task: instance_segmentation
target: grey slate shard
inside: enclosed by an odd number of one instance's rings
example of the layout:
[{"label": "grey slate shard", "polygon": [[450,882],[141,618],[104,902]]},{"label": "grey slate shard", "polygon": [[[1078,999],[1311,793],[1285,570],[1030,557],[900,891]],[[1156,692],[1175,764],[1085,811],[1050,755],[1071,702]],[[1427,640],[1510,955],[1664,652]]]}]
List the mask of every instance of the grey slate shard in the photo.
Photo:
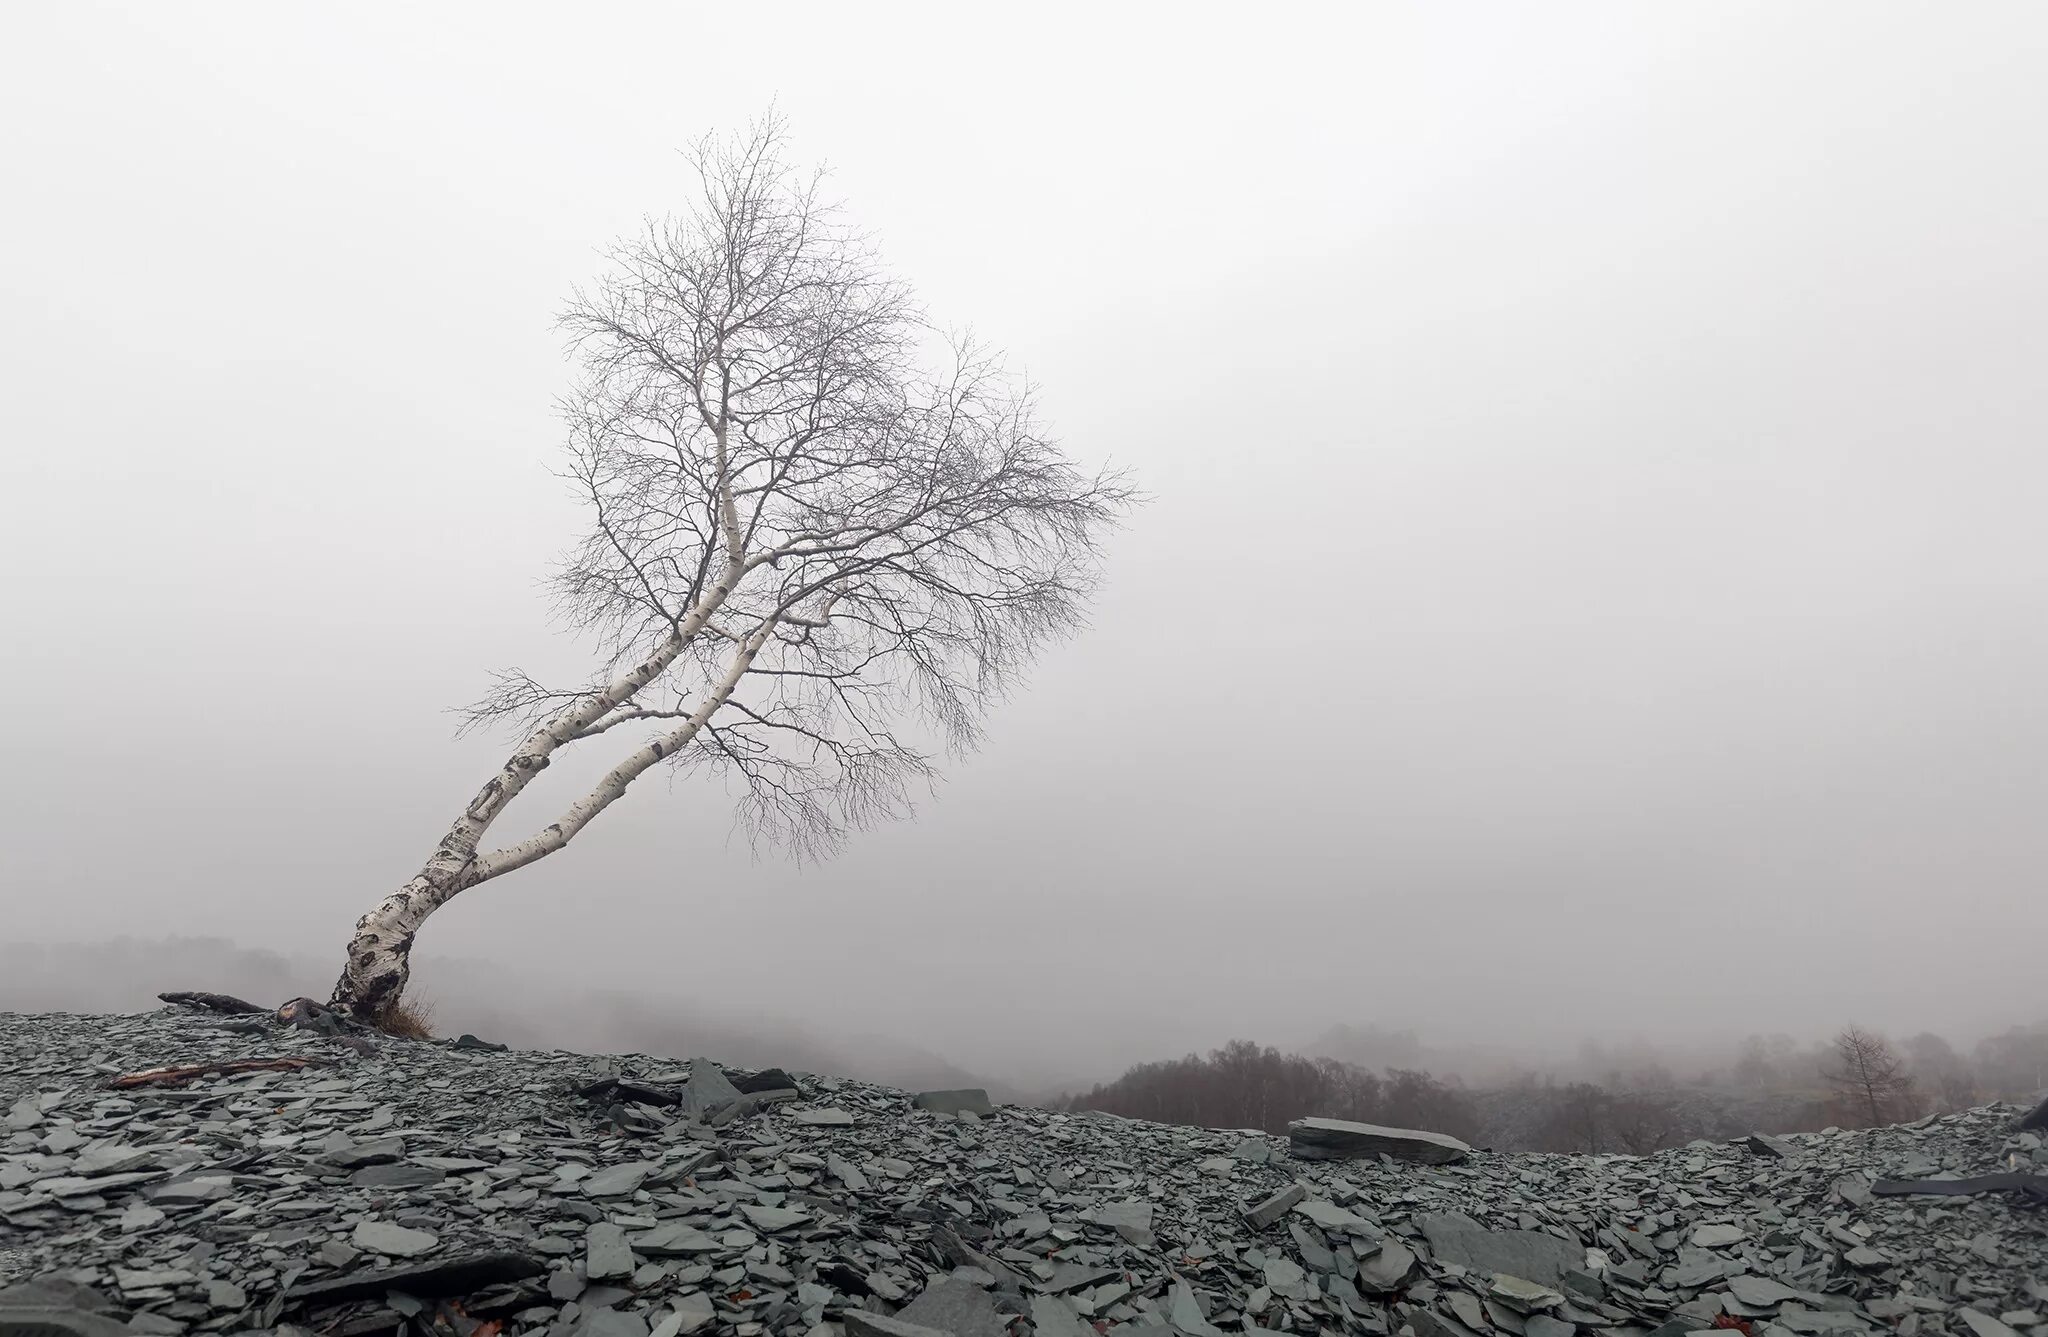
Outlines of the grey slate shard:
[{"label": "grey slate shard", "polygon": [[399,1257],[412,1257],[431,1251],[438,1242],[438,1237],[432,1233],[381,1220],[366,1220],[358,1223],[350,1236],[350,1243],[359,1250]]},{"label": "grey slate shard", "polygon": [[1761,1133],[1752,1133],[1741,1140],[1743,1145],[1753,1152],[1764,1155],[1787,1159],[1798,1156],[1798,1148],[1784,1138]]},{"label": "grey slate shard", "polygon": [[1742,1304],[1755,1308],[1769,1308],[1798,1297],[1800,1292],[1774,1279],[1753,1274],[1743,1273],[1727,1278],[1727,1290]]},{"label": "grey slate shard", "polygon": [[1490,1230],[1459,1212],[1421,1214],[1416,1220],[1438,1261],[1456,1263],[1482,1273],[1503,1273],[1553,1288],[1562,1285],[1565,1274],[1585,1264],[1585,1250],[1547,1233],[1521,1230]]},{"label": "grey slate shard", "polygon": [[1006,1337],[1006,1321],[998,1312],[988,1293],[970,1283],[949,1276],[935,1281],[895,1316],[901,1321],[935,1329],[959,1337]]},{"label": "grey slate shard", "polygon": [[46,1278],[0,1289],[0,1335],[27,1337],[128,1337],[129,1329],[114,1316],[119,1312],[113,1302],[90,1288],[56,1279]]},{"label": "grey slate shard", "polygon": [[649,1337],[649,1325],[642,1315],[607,1307],[584,1310],[570,1330],[572,1337]]},{"label": "grey slate shard", "polygon": [[130,1326],[104,1314],[58,1305],[16,1304],[0,1291],[0,1337],[135,1337]]},{"label": "grey slate shard", "polygon": [[1094,1328],[1084,1323],[1069,1301],[1056,1296],[1035,1294],[1031,1301],[1031,1316],[1036,1337],[1094,1337]]},{"label": "grey slate shard", "polygon": [[611,1280],[631,1277],[637,1265],[631,1248],[627,1242],[623,1227],[610,1221],[590,1225],[585,1237],[586,1255],[585,1275],[592,1280]]},{"label": "grey slate shard", "polygon": [[1264,1164],[1272,1159],[1273,1149],[1270,1143],[1263,1137],[1248,1136],[1242,1139],[1233,1150],[1231,1156],[1237,1160],[1255,1164]]},{"label": "grey slate shard", "polygon": [[726,1077],[722,1069],[708,1058],[700,1057],[693,1060],[690,1066],[690,1077],[683,1094],[682,1103],[685,1109],[708,1118],[734,1105],[740,1100],[741,1094]]},{"label": "grey slate shard", "polygon": [[1272,1226],[1285,1216],[1287,1212],[1304,1199],[1306,1191],[1301,1184],[1291,1184],[1244,1211],[1246,1222],[1259,1229],[1264,1229]]},{"label": "grey slate shard", "polygon": [[1417,1263],[1416,1255],[1402,1243],[1390,1240],[1371,1257],[1358,1263],[1357,1288],[1368,1293],[1385,1294],[1400,1290]]},{"label": "grey slate shard", "polygon": [[1706,1248],[1726,1247],[1748,1238],[1748,1231],[1739,1225],[1725,1223],[1702,1224],[1692,1231],[1690,1241],[1695,1247]]},{"label": "grey slate shard", "polygon": [[1038,1285],[1047,1293],[1058,1294],[1094,1286],[1103,1282],[1113,1280],[1121,1274],[1117,1267],[1094,1265],[1063,1260],[1056,1264],[1052,1275]]},{"label": "grey slate shard", "polygon": [[860,1309],[848,1309],[843,1316],[844,1330],[848,1337],[953,1337],[941,1330]]},{"label": "grey slate shard", "polygon": [[476,1050],[494,1052],[507,1052],[510,1047],[504,1044],[485,1041],[471,1033],[462,1033],[453,1041],[451,1047],[458,1050]]},{"label": "grey slate shard", "polygon": [[595,1198],[627,1196],[636,1192],[657,1167],[650,1162],[638,1161],[609,1166],[581,1180],[576,1186],[584,1195]]},{"label": "grey slate shard", "polygon": [[741,1212],[756,1229],[771,1233],[789,1229],[809,1222],[812,1218],[809,1212],[786,1208],[748,1204],[740,1208]]},{"label": "grey slate shard", "polygon": [[1409,1315],[1409,1322],[1417,1337],[1478,1337],[1478,1330],[1457,1319],[1423,1308],[1419,1308]]},{"label": "grey slate shard", "polygon": [[1359,1159],[1387,1155],[1399,1160],[1432,1165],[1451,1164],[1465,1160],[1473,1150],[1461,1140],[1443,1134],[1331,1119],[1311,1117],[1289,1123],[1290,1150],[1302,1159]]},{"label": "grey slate shard", "polygon": [[837,1108],[796,1110],[790,1115],[796,1122],[810,1126],[851,1126],[854,1122],[853,1116],[847,1111]]},{"label": "grey slate shard", "polygon": [[2000,1320],[1975,1309],[1966,1307],[1958,1311],[1958,1315],[1977,1337],[2019,1337],[2012,1327]]},{"label": "grey slate shard", "polygon": [[977,1088],[950,1089],[919,1092],[912,1100],[913,1108],[940,1113],[956,1115],[964,1111],[983,1116],[993,1115],[994,1109],[985,1090]]},{"label": "grey slate shard", "polygon": [[1355,1214],[1322,1199],[1311,1199],[1296,1203],[1294,1211],[1330,1233],[1374,1233],[1369,1224]]},{"label": "grey slate shard", "polygon": [[768,1091],[797,1089],[797,1082],[784,1070],[772,1067],[738,1079],[734,1083],[736,1089],[744,1095]]},{"label": "grey slate shard", "polygon": [[1169,1323],[1181,1337],[1221,1337],[1220,1331],[1212,1325],[1202,1310],[1198,1299],[1186,1280],[1176,1277],[1171,1292],[1169,1306]]},{"label": "grey slate shard", "polygon": [[400,1161],[404,1153],[404,1142],[396,1137],[351,1145],[328,1153],[322,1158],[330,1164],[343,1169],[353,1170],[368,1166]]},{"label": "grey slate shard", "polygon": [[424,1298],[461,1297],[494,1285],[522,1281],[544,1274],[545,1263],[533,1255],[507,1249],[454,1257],[432,1263],[395,1268],[359,1269],[325,1281],[290,1285],[285,1296],[288,1308],[317,1308],[381,1296],[392,1290]]},{"label": "grey slate shard", "polygon": [[431,1167],[388,1163],[369,1165],[355,1171],[350,1178],[350,1184],[359,1187],[398,1188],[418,1188],[435,1186],[446,1178],[443,1171]]}]

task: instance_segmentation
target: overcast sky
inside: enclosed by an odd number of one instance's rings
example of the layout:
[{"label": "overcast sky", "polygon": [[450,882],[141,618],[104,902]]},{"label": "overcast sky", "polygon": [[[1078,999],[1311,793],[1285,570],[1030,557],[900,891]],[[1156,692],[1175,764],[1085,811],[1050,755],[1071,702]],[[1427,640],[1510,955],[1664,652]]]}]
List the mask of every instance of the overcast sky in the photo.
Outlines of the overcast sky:
[{"label": "overcast sky", "polygon": [[[566,370],[551,319],[612,237],[686,199],[679,145],[777,105],[935,315],[1010,348],[1075,454],[1125,464],[1154,499],[1117,543],[1091,632],[1052,654],[916,821],[871,833],[819,867],[750,856],[719,793],[652,777],[560,856],[468,894],[429,923],[421,947],[609,985],[638,982],[901,1035],[983,1068],[1052,1069],[1149,1057],[1239,1035],[1296,1043],[1339,1020],[1530,1043],[1871,1026],[1973,1032],[2039,1017],[2048,667],[2048,12],[2033,4],[1118,6],[95,5],[21,7],[0,62],[8,205],[0,274],[1,590],[0,890],[10,938],[193,932],[336,956],[355,916],[410,874],[497,758],[445,714],[507,664],[575,672],[578,648],[545,624],[538,581],[581,521],[553,466]],[[568,787],[536,786],[505,819],[511,835],[548,822]]]}]

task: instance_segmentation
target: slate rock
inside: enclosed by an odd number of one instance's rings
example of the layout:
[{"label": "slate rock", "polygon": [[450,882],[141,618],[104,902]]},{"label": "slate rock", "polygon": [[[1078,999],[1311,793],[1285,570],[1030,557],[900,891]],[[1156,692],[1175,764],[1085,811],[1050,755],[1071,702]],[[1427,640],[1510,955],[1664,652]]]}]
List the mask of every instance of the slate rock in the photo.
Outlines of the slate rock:
[{"label": "slate rock", "polygon": [[847,1337],[960,1337],[942,1330],[859,1309],[849,1309],[843,1316],[844,1331]]},{"label": "slate rock", "polygon": [[997,1311],[988,1293],[969,1283],[947,1276],[931,1284],[895,1316],[900,1321],[935,1329],[959,1337],[1006,1337],[1006,1321]]},{"label": "slate rock", "polygon": [[1357,1215],[1324,1200],[1318,1199],[1310,1199],[1295,1204],[1293,1211],[1316,1224],[1327,1232],[1338,1233],[1376,1233],[1370,1225]]},{"label": "slate rock", "polygon": [[440,1183],[447,1177],[443,1171],[423,1166],[386,1163],[368,1165],[350,1175],[350,1184],[359,1187],[386,1188],[404,1188],[408,1189],[430,1187]]},{"label": "slate rock", "polygon": [[1562,1286],[1565,1274],[1585,1264],[1584,1249],[1544,1232],[1520,1230],[1490,1230],[1463,1213],[1443,1212],[1423,1214],[1415,1219],[1437,1261],[1455,1263],[1480,1273],[1503,1273],[1551,1288]]},{"label": "slate rock", "polygon": [[646,1319],[641,1315],[606,1307],[585,1310],[569,1330],[573,1337],[649,1337],[650,1330]]},{"label": "slate rock", "polygon": [[797,1089],[798,1084],[787,1072],[779,1068],[768,1068],[733,1081],[735,1087],[741,1094],[752,1094],[760,1092]]},{"label": "slate rock", "polygon": [[438,1238],[434,1233],[408,1228],[388,1221],[373,1220],[359,1222],[351,1234],[350,1243],[358,1250],[396,1257],[414,1257],[432,1250],[438,1244]]},{"label": "slate rock", "polygon": [[790,1116],[795,1122],[811,1126],[830,1126],[841,1127],[854,1125],[854,1118],[850,1113],[842,1109],[834,1108],[795,1110]]},{"label": "slate rock", "polygon": [[1030,1310],[1035,1337],[1096,1337],[1093,1327],[1084,1323],[1069,1301],[1054,1295],[1033,1295]]},{"label": "slate rock", "polygon": [[591,1198],[605,1198],[629,1196],[636,1192],[659,1167],[651,1162],[635,1161],[609,1166],[579,1181],[576,1186],[581,1193]]},{"label": "slate rock", "polygon": [[810,1213],[799,1210],[769,1206],[746,1204],[740,1209],[743,1216],[757,1229],[770,1233],[791,1229],[804,1224],[813,1219]]},{"label": "slate rock", "polygon": [[1359,1289],[1368,1293],[1385,1294],[1400,1290],[1417,1264],[1416,1255],[1402,1243],[1389,1240],[1375,1254],[1359,1263],[1356,1282]]},{"label": "slate rock", "polygon": [[1302,1185],[1295,1183],[1287,1186],[1245,1210],[1244,1215],[1247,1222],[1257,1229],[1264,1229],[1273,1225],[1285,1216],[1288,1211],[1303,1201],[1307,1193]]},{"label": "slate rock", "polygon": [[707,1058],[700,1057],[693,1060],[690,1066],[690,1077],[683,1096],[683,1107],[703,1117],[710,1118],[733,1106],[740,1100],[741,1094],[726,1076],[719,1066]]},{"label": "slate rock", "polygon": [[1774,1279],[1749,1273],[1742,1273],[1727,1278],[1727,1289],[1742,1305],[1760,1309],[1773,1307],[1799,1296],[1800,1292]]},{"label": "slate rock", "polygon": [[586,1258],[585,1274],[591,1281],[630,1278],[637,1265],[633,1252],[627,1241],[623,1227],[610,1221],[590,1225],[585,1237]]},{"label": "slate rock", "polygon": [[1977,1337],[2018,1337],[2017,1332],[2010,1326],[2000,1320],[1975,1309],[1967,1307],[1958,1311],[1957,1315]]},{"label": "slate rock", "polygon": [[1442,1134],[1325,1118],[1311,1117],[1289,1123],[1290,1150],[1299,1158],[1324,1160],[1372,1158],[1382,1155],[1418,1164],[1439,1165],[1461,1162],[1471,1154],[1471,1147],[1458,1139]]},{"label": "slate rock", "polygon": [[348,1146],[328,1153],[323,1159],[338,1168],[352,1170],[369,1166],[397,1162],[402,1158],[405,1148],[400,1138],[387,1138]]},{"label": "slate rock", "polygon": [[964,1112],[987,1117],[995,1112],[985,1090],[978,1088],[958,1089],[925,1091],[913,1096],[912,1107],[936,1113],[958,1115]]}]

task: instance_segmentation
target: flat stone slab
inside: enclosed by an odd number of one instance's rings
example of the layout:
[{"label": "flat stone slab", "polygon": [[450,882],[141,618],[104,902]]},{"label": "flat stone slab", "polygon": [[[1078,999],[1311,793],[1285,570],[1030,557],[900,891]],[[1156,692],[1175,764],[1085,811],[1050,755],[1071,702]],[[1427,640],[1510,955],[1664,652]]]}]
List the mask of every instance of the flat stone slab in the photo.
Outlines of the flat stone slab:
[{"label": "flat stone slab", "polygon": [[1294,1121],[1288,1125],[1291,1151],[1299,1158],[1321,1160],[1373,1158],[1382,1155],[1418,1164],[1441,1165],[1464,1161],[1473,1149],[1461,1140],[1444,1134],[1316,1117]]},{"label": "flat stone slab", "polygon": [[1272,1226],[1305,1198],[1306,1190],[1298,1183],[1289,1185],[1249,1208],[1244,1213],[1246,1221],[1256,1228],[1263,1229]]},{"label": "flat stone slab", "polygon": [[978,1088],[926,1091],[913,1096],[913,1108],[954,1115],[967,1111],[982,1116],[993,1115],[994,1109],[985,1090]]},{"label": "flat stone slab", "polygon": [[1006,1337],[1006,1321],[997,1311],[989,1295],[979,1287],[957,1278],[947,1277],[931,1284],[896,1316],[902,1322],[917,1324],[961,1337]]},{"label": "flat stone slab", "polygon": [[1566,1273],[1585,1266],[1584,1249],[1544,1232],[1521,1230],[1489,1230],[1475,1220],[1458,1212],[1421,1214],[1415,1221],[1430,1244],[1433,1256],[1440,1262],[1453,1262],[1478,1272],[1505,1274],[1548,1287],[1560,1286]]},{"label": "flat stone slab", "polygon": [[844,1330],[848,1337],[958,1337],[942,1330],[858,1309],[849,1309],[843,1316]]},{"label": "flat stone slab", "polygon": [[413,1257],[430,1251],[438,1244],[438,1237],[432,1233],[414,1229],[383,1221],[364,1221],[358,1223],[351,1235],[350,1242],[358,1250],[398,1257]]},{"label": "flat stone slab", "polygon": [[591,1197],[611,1197],[626,1196],[636,1192],[657,1167],[650,1162],[628,1162],[607,1167],[583,1179],[578,1185],[580,1192]]}]

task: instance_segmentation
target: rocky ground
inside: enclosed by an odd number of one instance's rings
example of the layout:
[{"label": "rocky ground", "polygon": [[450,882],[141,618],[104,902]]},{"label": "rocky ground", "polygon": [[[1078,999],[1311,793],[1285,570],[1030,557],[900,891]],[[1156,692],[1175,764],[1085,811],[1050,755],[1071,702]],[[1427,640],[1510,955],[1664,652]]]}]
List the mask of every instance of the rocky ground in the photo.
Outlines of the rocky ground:
[{"label": "rocky ground", "polygon": [[[926,1337],[935,1330],[970,1337],[1202,1337],[1221,1331],[1474,1337],[1641,1337],[1738,1326],[1754,1336],[2048,1337],[2048,1213],[2025,1193],[1884,1197],[1872,1182],[2048,1170],[2040,1134],[2011,1130],[2016,1109],[1993,1107],[1895,1128],[1690,1146],[1642,1158],[1474,1154],[1452,1164],[1294,1159],[1286,1140],[947,1100],[919,1110],[904,1093],[839,1079],[732,1073],[661,1058],[497,1051],[391,1039],[354,1047],[271,1020],[172,1010],[134,1017],[0,1016],[0,1287],[0,1332],[25,1331],[66,1303],[95,1312],[64,1331],[392,1333]],[[112,1086],[138,1070],[245,1058],[310,1060],[306,1066]]]}]

